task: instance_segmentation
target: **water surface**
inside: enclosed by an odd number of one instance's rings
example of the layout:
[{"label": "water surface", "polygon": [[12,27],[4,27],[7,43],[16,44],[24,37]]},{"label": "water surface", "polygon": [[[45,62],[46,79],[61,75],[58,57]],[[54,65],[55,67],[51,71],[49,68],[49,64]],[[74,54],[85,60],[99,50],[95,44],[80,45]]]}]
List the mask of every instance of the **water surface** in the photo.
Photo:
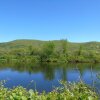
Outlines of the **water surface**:
[{"label": "water surface", "polygon": [[100,73],[100,64],[67,64],[49,63],[41,63],[35,64],[15,63],[9,64],[4,63],[0,64],[0,80],[7,80],[5,87],[12,88],[12,87],[20,85],[28,89],[35,89],[35,88],[40,92],[42,92],[44,89],[47,93],[48,92],[52,90],[54,86],[56,87],[60,85],[59,82],[59,80],[64,80],[72,82],[77,82],[81,79],[80,78],[87,84],[92,85],[90,86],[95,86],[99,91],[100,89],[100,81],[97,77],[97,74]]}]

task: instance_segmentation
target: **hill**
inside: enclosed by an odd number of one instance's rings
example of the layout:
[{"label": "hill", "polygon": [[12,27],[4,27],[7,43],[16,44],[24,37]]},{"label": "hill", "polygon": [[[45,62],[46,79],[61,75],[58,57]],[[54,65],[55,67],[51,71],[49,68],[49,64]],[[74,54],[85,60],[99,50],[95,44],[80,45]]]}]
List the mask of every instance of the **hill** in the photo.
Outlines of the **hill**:
[{"label": "hill", "polygon": [[[24,48],[29,46],[33,46],[35,48],[39,48],[43,46],[43,44],[50,42],[48,41],[34,40],[14,40],[14,41],[2,43],[0,43],[0,49],[5,49],[6,50],[20,48]],[[82,49],[88,50],[92,50],[99,51],[100,49],[100,42],[90,42],[80,43],[76,43],[68,42],[68,46],[69,50],[75,50],[79,48],[81,46],[84,48]],[[57,49],[60,45],[61,47],[61,40],[55,40],[53,41],[52,41],[55,45]]]},{"label": "hill", "polygon": [[33,40],[16,40],[12,41],[3,43],[0,43],[0,59],[22,59],[20,60],[27,59],[28,57],[28,62],[30,59],[35,60],[33,59],[38,60],[36,59],[43,61],[58,61],[59,58],[59,61],[63,61],[76,62],[100,62],[100,42],[91,42],[79,43],[75,43],[69,42],[65,40],[57,40],[49,41]]}]

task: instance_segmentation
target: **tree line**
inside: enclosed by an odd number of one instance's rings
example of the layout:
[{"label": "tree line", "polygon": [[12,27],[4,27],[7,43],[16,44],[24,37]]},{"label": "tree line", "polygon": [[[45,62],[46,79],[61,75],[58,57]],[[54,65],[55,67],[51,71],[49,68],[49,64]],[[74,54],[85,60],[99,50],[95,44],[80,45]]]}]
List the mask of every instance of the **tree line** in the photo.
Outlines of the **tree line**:
[{"label": "tree line", "polygon": [[60,42],[60,43],[59,47],[56,47],[55,43],[51,41],[47,42],[42,45],[42,47],[38,48],[32,47],[34,46],[29,46],[26,48],[22,47],[24,48],[19,48],[10,50],[7,52],[2,52],[0,49],[0,60],[5,61],[12,61],[10,60],[17,61],[15,60],[20,61],[24,61],[22,62],[26,61],[28,62],[32,61],[37,62],[37,61],[42,62],[93,62],[95,63],[100,62],[99,60],[100,58],[100,53],[92,50],[88,51],[84,49],[84,46],[80,45],[78,49],[76,50],[75,51],[73,47],[73,50],[70,50],[69,48],[70,44],[69,43],[66,39],[62,39]]}]

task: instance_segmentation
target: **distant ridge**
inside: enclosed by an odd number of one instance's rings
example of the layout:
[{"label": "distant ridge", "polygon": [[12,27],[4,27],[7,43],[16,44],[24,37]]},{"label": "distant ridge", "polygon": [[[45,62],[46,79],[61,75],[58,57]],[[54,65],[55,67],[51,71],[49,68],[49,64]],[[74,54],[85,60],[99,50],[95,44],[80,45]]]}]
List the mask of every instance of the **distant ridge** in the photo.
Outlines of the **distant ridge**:
[{"label": "distant ridge", "polygon": [[[33,46],[35,48],[41,48],[41,46],[45,43],[50,42],[48,41],[39,40],[25,39],[18,39],[20,40],[15,40],[8,42],[0,43],[0,49],[7,50],[18,48],[23,48],[24,46],[24,48],[29,46]],[[70,50],[74,50],[79,49],[80,45],[84,48],[82,49],[89,50],[95,50],[100,52],[100,42],[94,41],[89,42],[77,43],[72,42],[68,42],[68,49]],[[56,48],[58,48],[61,44],[61,40],[50,40],[55,44]]]}]

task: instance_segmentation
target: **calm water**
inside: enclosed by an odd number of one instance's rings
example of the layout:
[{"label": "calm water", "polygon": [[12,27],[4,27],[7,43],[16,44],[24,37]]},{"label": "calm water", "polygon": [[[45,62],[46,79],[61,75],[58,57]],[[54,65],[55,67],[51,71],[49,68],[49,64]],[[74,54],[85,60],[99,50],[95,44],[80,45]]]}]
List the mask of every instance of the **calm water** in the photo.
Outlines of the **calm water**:
[{"label": "calm water", "polygon": [[[55,63],[51,64],[33,64],[22,64],[18,63],[14,64],[8,64],[2,63],[4,64],[0,64],[0,80],[7,80],[5,86],[11,88],[14,86],[16,86],[20,85],[28,89],[33,88],[31,89],[35,89],[35,82],[36,84],[36,89],[40,92],[42,92],[44,89],[47,93],[48,92],[52,90],[54,86],[58,86],[60,85],[58,81],[61,80],[66,80],[71,82],[76,81],[74,82],[78,82],[81,76],[82,79],[86,84],[93,85],[100,90],[100,80],[96,77],[99,72],[100,74],[100,64],[59,64]],[[33,81],[31,84],[32,79]]]}]

